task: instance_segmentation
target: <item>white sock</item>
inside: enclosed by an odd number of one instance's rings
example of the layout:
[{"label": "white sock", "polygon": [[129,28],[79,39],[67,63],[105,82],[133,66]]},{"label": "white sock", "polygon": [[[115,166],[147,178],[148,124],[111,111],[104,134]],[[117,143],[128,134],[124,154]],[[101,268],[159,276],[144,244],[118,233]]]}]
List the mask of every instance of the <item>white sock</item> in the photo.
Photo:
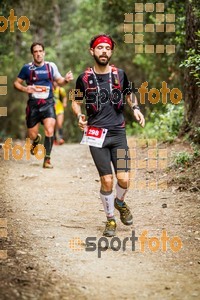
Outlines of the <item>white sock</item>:
[{"label": "white sock", "polygon": [[114,217],[114,196],[113,192],[107,193],[109,192],[106,192],[100,191],[100,197],[103,204],[104,210],[105,212],[107,217],[109,218]]},{"label": "white sock", "polygon": [[124,201],[125,196],[128,190],[129,189],[124,189],[119,186],[117,182],[116,187],[116,198],[121,201]]}]

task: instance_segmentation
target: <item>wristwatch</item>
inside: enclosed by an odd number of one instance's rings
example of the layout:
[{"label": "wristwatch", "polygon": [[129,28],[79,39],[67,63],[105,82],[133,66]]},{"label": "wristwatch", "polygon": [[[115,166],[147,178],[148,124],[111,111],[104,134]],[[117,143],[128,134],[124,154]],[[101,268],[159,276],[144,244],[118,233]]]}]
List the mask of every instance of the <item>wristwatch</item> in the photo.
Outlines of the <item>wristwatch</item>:
[{"label": "wristwatch", "polygon": [[133,112],[136,108],[137,109],[140,111],[140,107],[137,105],[133,105],[132,108]]}]

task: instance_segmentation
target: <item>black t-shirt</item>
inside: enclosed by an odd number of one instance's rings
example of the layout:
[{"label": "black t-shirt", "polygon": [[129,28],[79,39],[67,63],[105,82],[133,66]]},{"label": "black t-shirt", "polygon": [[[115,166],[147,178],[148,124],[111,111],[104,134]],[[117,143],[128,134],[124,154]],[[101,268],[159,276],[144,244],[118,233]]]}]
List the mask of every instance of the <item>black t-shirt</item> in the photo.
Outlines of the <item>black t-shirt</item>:
[{"label": "black t-shirt", "polygon": [[[104,74],[97,74],[95,73],[97,81],[99,86],[100,92],[100,102],[99,100],[100,109],[95,113],[88,116],[88,125],[91,125],[112,130],[115,129],[124,129],[125,125],[124,117],[122,111],[117,111],[114,106],[111,100],[110,73]],[[132,92],[130,84],[124,71],[118,68],[118,73],[119,77],[121,90],[120,92],[123,93],[123,97],[128,94]],[[86,97],[87,81],[86,83],[84,79],[85,73],[82,73],[78,78],[76,82],[76,89],[83,93],[83,97]],[[82,100],[80,98],[78,99],[76,96],[76,100]],[[106,93],[102,92],[106,90]]]}]

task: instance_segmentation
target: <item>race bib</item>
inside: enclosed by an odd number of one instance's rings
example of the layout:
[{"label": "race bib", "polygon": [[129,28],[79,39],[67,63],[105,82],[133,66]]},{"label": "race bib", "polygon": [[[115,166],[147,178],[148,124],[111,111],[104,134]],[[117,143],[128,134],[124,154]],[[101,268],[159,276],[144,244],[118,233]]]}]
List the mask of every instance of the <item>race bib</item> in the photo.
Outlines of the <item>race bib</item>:
[{"label": "race bib", "polygon": [[35,86],[35,87],[37,90],[36,92],[32,93],[32,97],[38,99],[47,99],[49,96],[50,87],[48,86],[37,86],[39,85]]},{"label": "race bib", "polygon": [[82,139],[80,144],[85,144],[91,146],[97,147],[101,149],[106,136],[108,130],[103,128],[99,128],[91,126],[87,126],[84,130],[83,138]]}]

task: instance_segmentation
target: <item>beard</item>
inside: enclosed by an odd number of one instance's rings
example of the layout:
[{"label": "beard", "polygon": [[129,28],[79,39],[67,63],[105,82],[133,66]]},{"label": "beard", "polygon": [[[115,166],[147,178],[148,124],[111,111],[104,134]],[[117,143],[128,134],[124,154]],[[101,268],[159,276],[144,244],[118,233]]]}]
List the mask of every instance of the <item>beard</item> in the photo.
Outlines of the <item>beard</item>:
[{"label": "beard", "polygon": [[[101,65],[102,66],[106,66],[109,62],[111,58],[112,57],[104,56],[103,55],[99,57],[95,55],[93,56],[97,64]],[[101,58],[106,58],[106,60],[103,60],[102,62]]]}]

